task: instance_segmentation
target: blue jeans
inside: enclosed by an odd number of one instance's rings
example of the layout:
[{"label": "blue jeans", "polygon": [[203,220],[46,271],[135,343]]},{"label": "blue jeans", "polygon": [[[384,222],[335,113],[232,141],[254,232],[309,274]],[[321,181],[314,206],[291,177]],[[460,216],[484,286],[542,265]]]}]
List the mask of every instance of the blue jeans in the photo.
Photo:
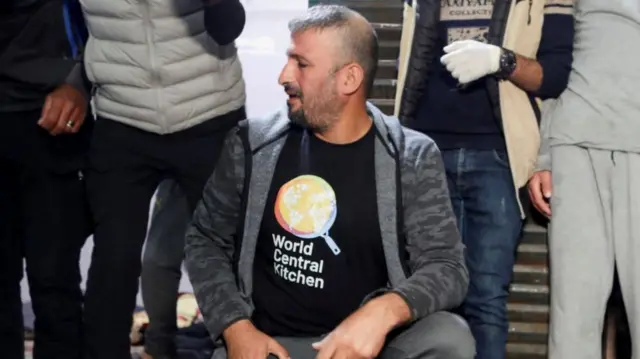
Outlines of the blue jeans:
[{"label": "blue jeans", "polygon": [[504,359],[506,355],[506,344],[508,333],[508,322],[506,306],[516,253],[523,225],[511,175],[506,152],[497,150],[455,149],[442,152],[453,207],[463,241],[467,248],[466,260],[470,275],[470,284],[467,297],[460,309],[470,326],[476,341],[477,359]]}]

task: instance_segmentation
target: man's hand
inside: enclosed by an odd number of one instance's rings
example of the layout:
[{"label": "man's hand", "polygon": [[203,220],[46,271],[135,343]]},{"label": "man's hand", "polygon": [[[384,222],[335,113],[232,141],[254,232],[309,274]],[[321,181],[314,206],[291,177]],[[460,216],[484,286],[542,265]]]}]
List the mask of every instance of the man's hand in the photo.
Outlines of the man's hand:
[{"label": "man's hand", "polygon": [[226,328],[223,334],[226,343],[227,355],[228,359],[266,359],[271,353],[281,359],[289,359],[289,354],[281,345],[272,338],[260,331],[248,320],[241,320]]},{"label": "man's hand", "polygon": [[46,98],[38,125],[45,129],[52,135],[58,135],[64,133],[77,133],[84,121],[87,109],[87,101],[79,91],[69,84],[63,84],[50,93]]},{"label": "man's hand", "polygon": [[551,218],[551,208],[549,203],[552,193],[552,176],[551,171],[543,170],[535,173],[529,182],[528,188],[530,197],[536,209],[546,216]]},{"label": "man's hand", "polygon": [[406,302],[398,294],[390,293],[373,299],[348,317],[334,330],[321,341],[313,344],[314,349],[319,351],[316,359],[373,359],[379,354],[383,347],[388,333],[396,327],[410,320],[411,314]]},{"label": "man's hand", "polygon": [[496,46],[472,40],[455,41],[444,48],[445,55],[440,60],[454,78],[458,80],[460,84],[466,84],[488,75],[496,73],[499,69],[500,63],[501,49]]}]

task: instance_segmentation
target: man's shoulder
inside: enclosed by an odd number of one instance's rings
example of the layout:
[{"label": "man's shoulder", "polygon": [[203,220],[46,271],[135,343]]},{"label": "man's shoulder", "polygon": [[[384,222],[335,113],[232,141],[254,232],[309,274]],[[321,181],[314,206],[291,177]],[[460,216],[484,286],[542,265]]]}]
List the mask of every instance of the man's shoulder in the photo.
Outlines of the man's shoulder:
[{"label": "man's shoulder", "polygon": [[394,147],[398,150],[401,158],[413,158],[434,146],[434,141],[428,136],[418,131],[412,129],[403,125],[397,117],[384,114],[373,105],[369,104],[368,109],[375,120],[376,124],[379,128],[384,128],[390,136],[389,139],[394,143]]},{"label": "man's shoulder", "polygon": [[414,162],[424,158],[429,151],[437,150],[437,147],[432,138],[425,134],[402,125],[402,132],[404,140],[402,155],[405,161],[410,161]]},{"label": "man's shoulder", "polygon": [[280,108],[262,116],[250,117],[245,120],[240,122],[238,126],[240,130],[245,129],[252,149],[255,149],[277,137],[285,130],[289,127],[290,121],[288,117],[286,108]]}]

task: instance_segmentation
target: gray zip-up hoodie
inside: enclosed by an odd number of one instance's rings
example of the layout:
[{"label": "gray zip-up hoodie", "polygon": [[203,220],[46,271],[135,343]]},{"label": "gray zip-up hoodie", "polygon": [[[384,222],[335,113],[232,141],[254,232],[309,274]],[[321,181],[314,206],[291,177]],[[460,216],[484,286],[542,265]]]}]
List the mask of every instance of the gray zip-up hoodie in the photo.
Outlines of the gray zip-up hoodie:
[{"label": "gray zip-up hoodie", "polygon": [[[375,159],[378,215],[390,285],[371,294],[369,298],[390,291],[397,293],[405,299],[415,320],[438,311],[454,308],[462,302],[468,287],[468,273],[464,263],[464,251],[450,202],[445,174],[440,153],[434,142],[424,135],[402,127],[397,119],[384,115],[370,103],[368,108],[376,129]],[[197,207],[186,237],[186,266],[207,328],[214,339],[218,338],[224,329],[238,320],[252,318],[253,261],[266,200],[280,152],[286,140],[290,122],[284,110],[264,119],[248,120],[230,133],[215,171],[205,187],[202,200]],[[247,153],[251,155],[250,161],[245,162]]]}]

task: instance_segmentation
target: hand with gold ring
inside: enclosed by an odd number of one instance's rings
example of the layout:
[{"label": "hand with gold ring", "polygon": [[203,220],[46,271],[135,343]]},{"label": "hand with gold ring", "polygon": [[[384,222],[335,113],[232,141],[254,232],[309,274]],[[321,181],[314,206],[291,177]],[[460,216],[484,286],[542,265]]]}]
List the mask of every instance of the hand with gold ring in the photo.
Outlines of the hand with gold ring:
[{"label": "hand with gold ring", "polygon": [[52,135],[77,133],[84,121],[88,105],[87,101],[81,93],[72,86],[68,84],[63,84],[50,93],[46,98],[38,125],[46,130]]}]

